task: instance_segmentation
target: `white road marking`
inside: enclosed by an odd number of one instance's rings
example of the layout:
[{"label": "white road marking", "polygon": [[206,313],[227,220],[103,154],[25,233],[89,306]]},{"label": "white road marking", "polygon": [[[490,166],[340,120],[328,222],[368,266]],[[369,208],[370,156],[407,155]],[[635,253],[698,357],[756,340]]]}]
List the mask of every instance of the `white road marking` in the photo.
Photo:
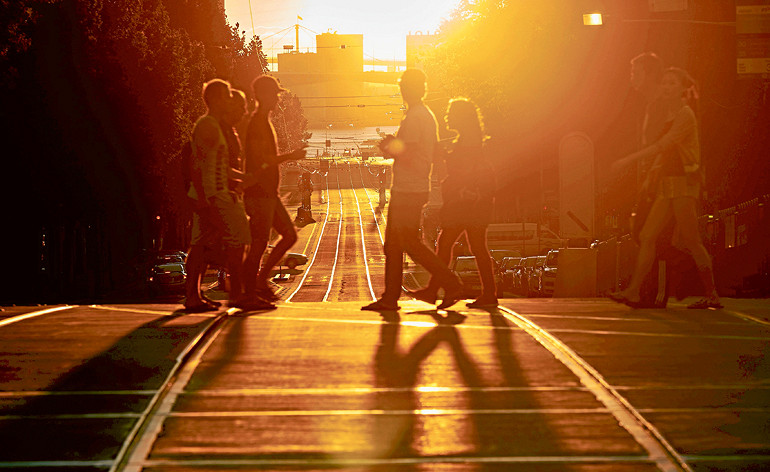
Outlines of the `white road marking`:
[{"label": "white road marking", "polygon": [[61,306],[32,312],[21,315],[14,316],[6,319],[0,320],[0,327],[9,325],[18,322],[33,318],[47,314],[75,308],[75,306]]}]

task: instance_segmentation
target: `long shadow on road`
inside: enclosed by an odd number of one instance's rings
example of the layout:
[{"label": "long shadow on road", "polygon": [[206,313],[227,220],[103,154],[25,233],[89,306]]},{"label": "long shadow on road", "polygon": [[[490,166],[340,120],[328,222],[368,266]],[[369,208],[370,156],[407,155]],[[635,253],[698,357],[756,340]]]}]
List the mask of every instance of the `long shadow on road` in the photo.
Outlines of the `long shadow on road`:
[{"label": "long shadow on road", "polygon": [[[123,441],[152,397],[153,391],[159,388],[174,365],[177,354],[210,320],[206,319],[182,325],[170,324],[185,314],[178,312],[159,317],[141,325],[116,341],[113,345],[65,374],[48,386],[42,394],[34,392],[9,399],[3,399],[2,408],[4,418],[0,419],[0,462],[41,461],[109,461],[115,457]],[[95,470],[85,464],[83,467],[68,467],[68,470]]]},{"label": "long shadow on road", "polygon": [[[517,403],[536,404],[537,398],[520,398],[531,394],[521,387],[527,384],[519,366],[513,348],[513,330],[502,317],[493,313],[493,342],[502,373],[497,381],[489,380],[491,374],[482,370],[466,347],[456,326],[465,320],[465,315],[450,311],[444,317],[433,311],[431,315],[439,324],[425,334],[403,353],[399,348],[399,335],[403,326],[397,313],[385,315],[380,334],[380,342],[375,355],[375,386],[379,388],[374,408],[393,413],[376,416],[373,430],[373,442],[376,446],[378,459],[418,457],[422,459],[439,463],[445,458],[467,457],[471,463],[474,457],[488,457],[505,456],[513,450],[528,456],[540,452],[535,444],[555,444],[543,415],[535,413],[527,415],[526,425],[516,424],[510,418],[492,411],[510,408],[511,397],[502,392],[508,387],[516,389]],[[449,347],[457,373],[464,386],[441,385],[448,388],[444,397],[425,395],[432,389],[420,389],[417,384],[422,364],[443,344]],[[398,463],[391,466],[384,464],[372,467],[372,471],[387,471],[423,470],[420,465],[408,466]],[[477,464],[473,470],[509,470],[511,464]],[[429,422],[440,427],[426,427],[428,415],[440,415],[439,420]],[[462,407],[467,404],[467,412],[443,411]],[[459,377],[448,371],[445,378],[449,379]],[[429,404],[431,398],[439,402],[435,405]]]}]

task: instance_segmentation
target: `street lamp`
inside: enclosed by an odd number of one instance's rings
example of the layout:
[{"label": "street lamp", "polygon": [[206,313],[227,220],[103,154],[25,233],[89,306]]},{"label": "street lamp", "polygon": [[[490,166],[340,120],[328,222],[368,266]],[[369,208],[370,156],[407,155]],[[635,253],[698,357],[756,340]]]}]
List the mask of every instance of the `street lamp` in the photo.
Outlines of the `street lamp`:
[{"label": "street lamp", "polygon": [[599,26],[603,25],[603,18],[601,13],[588,13],[583,15],[583,24],[586,26]]}]

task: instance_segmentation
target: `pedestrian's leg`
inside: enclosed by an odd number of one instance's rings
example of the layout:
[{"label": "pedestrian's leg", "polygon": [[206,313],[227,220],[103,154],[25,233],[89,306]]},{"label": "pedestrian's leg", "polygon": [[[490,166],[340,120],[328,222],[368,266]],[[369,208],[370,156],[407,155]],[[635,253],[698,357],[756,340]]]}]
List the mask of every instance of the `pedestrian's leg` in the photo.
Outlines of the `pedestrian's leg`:
[{"label": "pedestrian's leg", "polygon": [[467,232],[471,252],[475,256],[478,270],[482,284],[482,292],[478,300],[480,303],[485,302],[497,304],[496,285],[494,275],[494,269],[491,257],[487,246],[486,237],[487,229],[483,226],[468,228]]},{"label": "pedestrian's leg", "polygon": [[282,259],[288,250],[295,244],[298,239],[296,230],[289,214],[281,202],[277,201],[275,206],[273,215],[272,226],[280,235],[280,239],[272,249],[268,257],[260,269],[257,278],[257,289],[264,289],[268,287],[267,281],[272,270]]},{"label": "pedestrian's leg", "polygon": [[688,197],[673,198],[672,204],[679,233],[680,243],[693,258],[696,264],[701,281],[704,287],[704,299],[692,305],[693,308],[722,308],[716,289],[713,274],[711,258],[702,242],[698,231],[696,205],[695,199]]},{"label": "pedestrian's leg", "polygon": [[640,298],[640,290],[644,279],[649,272],[655,260],[656,250],[656,242],[660,234],[665,227],[671,215],[670,199],[658,198],[653,204],[639,236],[640,240],[640,247],[635,266],[629,285],[622,293],[625,298],[629,301],[635,303],[639,302]]},{"label": "pedestrian's leg", "polygon": [[229,298],[231,302],[242,302],[244,299],[244,257],[245,249],[242,245],[235,247],[227,247],[226,252],[228,271],[230,275],[230,289]]},{"label": "pedestrian's leg", "polygon": [[445,263],[421,241],[419,232],[423,203],[419,201],[410,201],[403,205],[404,217],[402,223],[399,227],[398,233],[405,252],[417,263],[424,267],[445,291],[444,298],[439,307],[443,309],[447,308],[461,299],[462,285],[458,277],[448,269]]},{"label": "pedestrian's leg", "polygon": [[[438,236],[436,254],[443,264],[448,267],[452,259],[454,243],[463,231],[463,228],[458,226],[443,227]],[[439,279],[431,275],[427,287],[410,293],[413,297],[431,304],[435,303],[440,285]]]},{"label": "pedestrian's leg", "polygon": [[396,303],[400,297],[402,285],[403,269],[403,248],[399,231],[394,223],[394,212],[401,211],[391,203],[389,210],[385,233],[384,249],[385,261],[385,290],[381,297],[382,300],[388,303]]},{"label": "pedestrian's leg", "polygon": [[272,227],[273,211],[274,202],[271,199],[263,198],[246,199],[246,208],[249,215],[249,222],[251,237],[251,244],[244,263],[244,274],[243,278],[244,290],[247,295],[256,295],[258,290],[257,283],[257,277],[260,270],[261,262],[269,241],[270,231]]},{"label": "pedestrian's leg", "polygon": [[187,257],[185,266],[187,273],[186,285],[185,289],[186,293],[185,307],[199,306],[204,303],[201,294],[200,286],[202,275],[205,271],[207,266],[204,255],[204,248],[200,245],[194,245],[190,247]]}]

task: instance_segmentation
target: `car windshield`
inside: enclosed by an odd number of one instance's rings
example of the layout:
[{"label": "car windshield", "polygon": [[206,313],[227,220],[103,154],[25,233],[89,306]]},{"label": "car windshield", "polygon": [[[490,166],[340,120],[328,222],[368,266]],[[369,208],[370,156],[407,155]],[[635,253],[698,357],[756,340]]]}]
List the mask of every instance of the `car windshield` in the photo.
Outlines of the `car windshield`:
[{"label": "car windshield", "polygon": [[173,255],[165,255],[163,256],[158,256],[156,259],[155,263],[158,264],[182,263],[184,262],[181,256]]},{"label": "car windshield", "polygon": [[557,266],[558,258],[558,251],[553,251],[555,252],[550,252],[546,257],[546,261],[545,265],[548,267],[555,267]]},{"label": "car windshield", "polygon": [[475,258],[462,258],[456,260],[455,266],[455,270],[459,272],[464,271],[472,271],[476,270],[476,262]]}]

